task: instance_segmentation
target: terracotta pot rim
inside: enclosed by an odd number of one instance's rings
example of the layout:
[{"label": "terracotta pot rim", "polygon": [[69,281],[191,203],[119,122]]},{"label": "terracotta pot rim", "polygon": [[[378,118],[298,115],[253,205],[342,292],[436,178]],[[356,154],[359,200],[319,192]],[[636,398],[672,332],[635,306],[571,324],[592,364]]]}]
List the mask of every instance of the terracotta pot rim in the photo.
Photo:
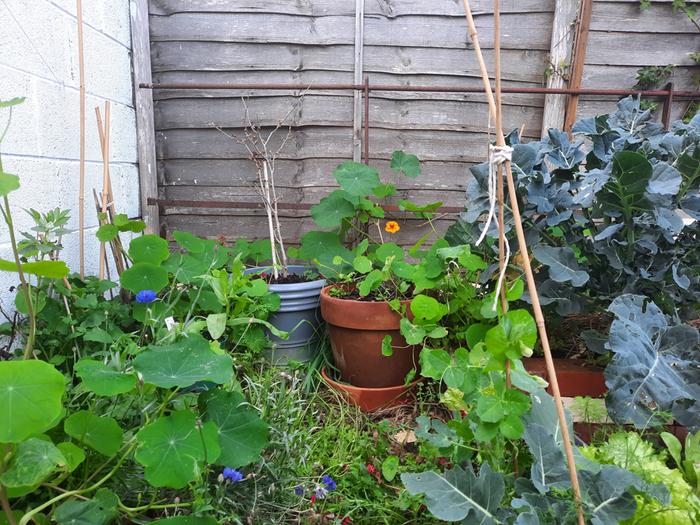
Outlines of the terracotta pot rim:
[{"label": "terracotta pot rim", "polygon": [[[376,301],[372,300],[362,301],[354,299],[343,298],[335,297],[331,296],[328,292],[330,289],[339,286],[336,284],[331,284],[323,287],[320,292],[326,301],[358,304],[358,305],[379,304],[383,304],[389,307],[389,301]],[[406,305],[410,304],[411,299],[403,299],[399,302]]]},{"label": "terracotta pot rim", "polygon": [[361,387],[339,382],[331,379],[326,370],[325,365],[321,370],[322,379],[332,387],[338,390],[346,391],[351,393],[368,392],[389,394],[395,392],[399,394],[413,387],[426,379],[424,377],[420,376],[416,379],[407,385],[403,384],[394,386],[384,387]]}]

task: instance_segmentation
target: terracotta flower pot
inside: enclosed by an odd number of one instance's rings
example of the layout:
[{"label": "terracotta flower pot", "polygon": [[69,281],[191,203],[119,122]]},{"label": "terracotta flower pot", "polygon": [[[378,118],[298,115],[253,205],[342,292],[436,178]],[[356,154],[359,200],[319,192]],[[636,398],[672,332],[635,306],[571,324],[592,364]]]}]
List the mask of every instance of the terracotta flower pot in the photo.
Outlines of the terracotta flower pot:
[{"label": "terracotta flower pot", "polygon": [[[596,366],[584,366],[585,362],[568,359],[553,359],[561,395],[567,397],[585,396],[590,397],[603,397],[607,391],[604,375],[604,369]],[[528,372],[548,380],[548,376],[544,358],[525,358],[522,363]]]},{"label": "terracotta flower pot", "polygon": [[390,387],[378,388],[357,387],[332,380],[327,374],[325,366],[321,373],[324,380],[330,387],[346,396],[349,403],[356,406],[363,412],[370,412],[381,408],[385,408],[401,404],[410,401],[411,395],[411,390],[424,378],[420,378],[407,385],[403,385]]},{"label": "terracotta flower pot", "polygon": [[[328,324],[331,346],[336,366],[340,372],[342,380],[354,386],[374,388],[394,387],[404,384],[405,377],[412,368],[418,368],[418,348],[407,344],[399,329],[400,315],[393,311],[386,302],[359,301],[332,297],[328,292],[333,286],[327,286],[321,290],[321,315]],[[382,356],[382,339],[389,334],[392,338],[393,356]],[[406,305],[410,302],[404,301]]]}]

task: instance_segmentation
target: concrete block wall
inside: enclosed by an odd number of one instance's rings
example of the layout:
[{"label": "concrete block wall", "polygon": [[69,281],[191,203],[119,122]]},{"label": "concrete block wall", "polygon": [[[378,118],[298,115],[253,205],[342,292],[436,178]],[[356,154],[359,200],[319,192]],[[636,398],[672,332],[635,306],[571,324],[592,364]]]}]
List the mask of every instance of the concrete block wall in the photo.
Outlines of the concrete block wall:
[{"label": "concrete block wall", "polygon": [[[71,209],[70,230],[78,229],[79,163],[79,78],[76,6],[75,0],[3,0],[0,4],[0,81],[0,99],[22,96],[27,98],[23,104],[14,108],[10,129],[0,147],[5,171],[20,176],[21,188],[10,196],[17,231],[28,230],[32,225],[31,218],[22,210],[29,208],[45,211],[57,207]],[[83,0],[86,95],[86,108],[85,259],[86,272],[98,273],[99,245],[95,237],[97,221],[92,191],[102,188],[102,162],[95,115],[95,106],[103,107],[106,100],[111,101],[111,138],[110,145],[111,175],[117,210],[132,217],[139,216],[139,186],[137,165],[136,129],[132,87],[129,0]],[[64,257],[72,271],[79,272],[79,239],[76,231],[64,239]],[[17,282],[14,275],[2,272],[0,276],[0,302],[10,309],[15,298],[8,288]],[[0,226],[0,258],[12,259],[7,230],[3,222]],[[0,130],[4,128],[8,114],[7,110],[0,110]]]}]

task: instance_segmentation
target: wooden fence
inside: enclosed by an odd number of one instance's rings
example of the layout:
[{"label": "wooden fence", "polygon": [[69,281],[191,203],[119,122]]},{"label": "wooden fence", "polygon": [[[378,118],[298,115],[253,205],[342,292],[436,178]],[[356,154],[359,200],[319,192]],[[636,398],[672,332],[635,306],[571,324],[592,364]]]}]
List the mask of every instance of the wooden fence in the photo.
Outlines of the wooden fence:
[{"label": "wooden fence", "polygon": [[[354,83],[368,75],[372,83],[411,85],[479,85],[479,70],[467,33],[461,0],[369,0],[354,2],[350,0],[272,0],[265,2],[237,0],[152,0],[148,2],[152,77],[154,82],[307,83]],[[241,97],[246,97],[250,117],[258,126],[273,127],[298,99],[300,92],[283,91],[155,90],[153,96],[159,199],[256,201],[254,169],[245,149],[216,128],[240,137],[245,118]],[[484,160],[489,136],[487,108],[482,94],[373,92],[370,101],[369,162],[379,168],[384,180],[398,184],[400,196],[421,203],[439,200],[450,206],[461,206],[470,166]],[[670,2],[654,2],[651,9],[641,14],[637,1],[594,1],[583,78],[583,87],[632,88],[637,69],[642,65],[691,64],[687,53],[697,49],[698,32],[681,14],[671,13]],[[293,128],[277,164],[278,195],[281,202],[314,204],[336,185],[331,173],[336,164],[359,155],[358,96],[350,91],[306,91],[287,121]],[[505,86],[538,87],[545,85],[555,16],[556,0],[502,0],[502,67]],[[267,227],[261,211],[167,206],[160,210],[160,221],[166,231],[185,229],[205,236],[264,238]],[[526,138],[540,137],[545,97],[539,94],[505,95],[505,128],[521,128]],[[415,181],[397,177],[389,170],[388,159],[396,148],[417,154],[423,161],[423,174]],[[490,66],[493,60],[492,1],[472,1],[481,42]],[[288,242],[294,243],[313,226],[308,211],[284,211],[281,220]],[[409,244],[431,228],[421,220],[403,219],[398,242]],[[578,111],[584,115],[608,111],[614,106],[615,98],[581,97]],[[679,68],[676,89],[690,88],[692,67]],[[559,31],[569,39],[575,27],[558,16]],[[455,215],[445,215],[435,221],[439,232],[452,222]],[[680,102],[673,108],[677,115],[681,110]]]}]

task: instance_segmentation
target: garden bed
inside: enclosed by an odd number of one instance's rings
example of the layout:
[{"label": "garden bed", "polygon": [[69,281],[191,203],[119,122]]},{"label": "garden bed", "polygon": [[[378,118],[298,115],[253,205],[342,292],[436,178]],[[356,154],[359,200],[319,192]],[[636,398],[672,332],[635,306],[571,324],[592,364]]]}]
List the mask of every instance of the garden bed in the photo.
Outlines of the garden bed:
[{"label": "garden bed", "polygon": [[[385,203],[398,192],[372,167],[347,160],[332,173],[339,186],[310,210],[319,230],[306,232],[294,254],[302,264],[292,265],[274,233],[269,248],[240,238],[232,247],[179,230],[171,234],[176,250],[156,234],[137,235],[125,251],[119,235],[144,231],[144,222],[106,214],[96,237],[123,263],[118,282],[72,273],[60,257],[67,211],[30,212],[36,226],[17,243],[8,201],[1,205],[12,235],[13,261],[2,261],[2,268],[20,275],[15,305],[20,315],[2,328],[12,339],[0,362],[0,481],[1,523],[107,525],[118,522],[188,525],[295,523],[339,525],[458,522],[502,525],[645,522],[650,515],[680,525],[699,522],[700,415],[698,409],[698,327],[678,320],[695,309],[691,239],[696,242],[698,225],[673,222],[680,210],[696,214],[700,200],[700,119],[666,134],[654,126],[638,101],[627,99],[615,116],[584,121],[576,126],[594,145],[588,153],[557,129],[540,142],[524,144],[511,135],[529,236],[537,238],[532,271],[524,258],[500,266],[494,250],[499,240],[480,233],[480,218],[490,205],[483,186],[468,189],[468,209],[443,239],[436,232],[408,249],[391,240],[400,228]],[[554,360],[562,396],[576,396],[567,413],[548,391],[542,359],[531,357],[538,346],[548,352],[529,307],[539,289],[559,349],[578,359]],[[414,178],[422,173],[417,157],[397,150],[389,164],[396,176]],[[397,200],[402,211],[429,222],[440,204]],[[628,277],[641,258],[665,270],[642,282]],[[0,191],[6,196],[19,186],[19,178],[0,171]],[[550,197],[579,210],[575,216],[541,204]],[[277,261],[271,271],[305,277],[271,281],[266,259]],[[275,357],[288,344],[306,352],[286,356],[283,368]],[[613,206],[603,221],[588,219],[607,206]],[[483,165],[474,167],[476,185],[489,170]],[[666,424],[674,419],[690,429],[688,435]],[[582,332],[561,329],[584,319]],[[557,190],[542,197],[544,179]],[[587,434],[587,443],[574,439],[574,429]],[[585,363],[608,362],[603,370]]]}]

